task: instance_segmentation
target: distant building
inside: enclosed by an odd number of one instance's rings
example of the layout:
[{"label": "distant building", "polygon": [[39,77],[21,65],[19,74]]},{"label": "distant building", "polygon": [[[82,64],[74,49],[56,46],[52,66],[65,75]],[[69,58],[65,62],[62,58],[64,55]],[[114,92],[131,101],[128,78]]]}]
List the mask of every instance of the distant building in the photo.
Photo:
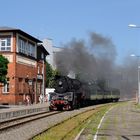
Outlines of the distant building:
[{"label": "distant building", "polygon": [[45,90],[45,80],[46,76],[45,65],[44,60],[45,62],[45,57],[49,54],[45,48],[41,45],[38,46],[38,43],[42,43],[43,42],[25,32],[19,29],[12,28],[6,27],[0,27],[0,54],[1,54],[6,57],[9,61],[8,68],[7,81],[6,85],[1,83],[0,90],[0,104],[22,104],[26,103],[26,97],[28,97],[29,98],[31,103],[37,103],[39,98],[40,94],[43,94]]},{"label": "distant building", "polygon": [[54,47],[53,44],[53,40],[51,39],[47,39],[49,38],[43,40],[43,45],[47,51],[48,51],[50,55],[47,56],[46,59],[49,64],[51,64],[51,66],[55,69],[56,68],[56,64],[55,57],[56,53],[61,51],[63,48]]}]

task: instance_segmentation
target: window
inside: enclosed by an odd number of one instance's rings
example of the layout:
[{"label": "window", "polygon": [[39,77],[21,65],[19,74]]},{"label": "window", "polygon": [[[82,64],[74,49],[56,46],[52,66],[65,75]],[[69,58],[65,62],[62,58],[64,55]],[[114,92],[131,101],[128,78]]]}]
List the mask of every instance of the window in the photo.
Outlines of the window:
[{"label": "window", "polygon": [[28,43],[28,49],[29,47],[28,53],[29,55],[35,57],[35,45],[31,43]]},{"label": "window", "polygon": [[3,89],[3,93],[9,93],[9,78],[7,78],[7,82],[4,84]]},{"label": "window", "polygon": [[0,36],[0,51],[11,51],[11,36]]},{"label": "window", "polygon": [[37,50],[35,48],[35,44],[30,42],[27,42],[29,41],[20,37],[18,39],[18,48],[19,52],[20,52],[29,56],[36,57],[35,53],[36,54],[35,52]]},{"label": "window", "polygon": [[26,54],[27,54],[27,41],[21,38],[19,38],[18,42],[19,52]]},{"label": "window", "polygon": [[20,78],[18,80],[18,91],[19,93],[23,93],[23,80],[24,79]]}]

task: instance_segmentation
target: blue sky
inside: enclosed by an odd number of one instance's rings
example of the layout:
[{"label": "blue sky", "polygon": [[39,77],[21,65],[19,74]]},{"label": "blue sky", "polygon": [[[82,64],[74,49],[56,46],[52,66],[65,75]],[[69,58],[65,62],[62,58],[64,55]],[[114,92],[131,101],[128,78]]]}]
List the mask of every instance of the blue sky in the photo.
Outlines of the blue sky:
[{"label": "blue sky", "polygon": [[72,38],[83,39],[88,39],[88,32],[91,31],[101,34],[106,37],[111,38],[116,47],[118,55],[117,61],[122,61],[123,56],[129,55],[133,53],[140,55],[140,28],[135,29],[133,28],[129,28],[128,24],[132,23],[140,25],[140,0],[0,0],[1,7],[0,10],[0,26],[7,26],[12,27],[19,28],[28,33],[40,39],[49,38],[53,39],[54,46],[61,47],[61,43],[65,43],[69,42]]}]

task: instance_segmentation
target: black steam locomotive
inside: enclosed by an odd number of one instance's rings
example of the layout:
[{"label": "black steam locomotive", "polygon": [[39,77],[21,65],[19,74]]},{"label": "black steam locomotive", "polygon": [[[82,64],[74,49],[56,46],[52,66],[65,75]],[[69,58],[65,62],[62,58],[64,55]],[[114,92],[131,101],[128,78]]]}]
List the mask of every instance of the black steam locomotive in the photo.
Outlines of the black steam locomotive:
[{"label": "black steam locomotive", "polygon": [[97,103],[103,102],[118,101],[120,97],[120,93],[119,90],[115,89],[101,89],[97,84],[87,83],[82,83],[78,80],[76,79],[72,79],[66,76],[56,76],[54,80],[55,80],[54,89],[55,87],[54,93],[53,91],[50,95],[50,109],[53,110],[70,110]]}]

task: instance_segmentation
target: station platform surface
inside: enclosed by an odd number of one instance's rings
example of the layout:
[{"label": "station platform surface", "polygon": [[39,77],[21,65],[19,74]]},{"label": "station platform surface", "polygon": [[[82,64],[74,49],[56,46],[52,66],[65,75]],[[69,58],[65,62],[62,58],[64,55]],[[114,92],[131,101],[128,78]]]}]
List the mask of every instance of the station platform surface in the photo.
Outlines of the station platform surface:
[{"label": "station platform surface", "polygon": [[96,138],[94,136],[94,140],[96,139],[100,140],[140,140],[140,109],[139,105],[137,105],[133,102],[129,101],[131,102],[125,102],[121,104],[119,104],[111,108],[105,116],[101,123],[98,131],[96,134]]},{"label": "station platform surface", "polygon": [[0,105],[0,122],[7,120],[12,119],[19,117],[21,117],[27,115],[33,114],[39,112],[49,111],[49,103],[45,103],[47,102],[40,104],[41,103],[29,105]]}]

